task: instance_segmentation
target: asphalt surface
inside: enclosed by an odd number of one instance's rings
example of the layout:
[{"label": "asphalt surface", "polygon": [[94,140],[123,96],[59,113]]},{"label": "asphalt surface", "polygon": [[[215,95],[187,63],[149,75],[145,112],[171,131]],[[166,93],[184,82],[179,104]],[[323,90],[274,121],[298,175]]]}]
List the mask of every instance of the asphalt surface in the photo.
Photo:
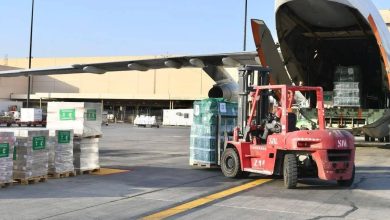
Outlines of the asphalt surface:
[{"label": "asphalt surface", "polygon": [[[137,128],[124,124],[104,126],[104,136],[101,140],[100,146],[101,166],[103,167],[129,170],[129,172],[102,176],[85,175],[61,179],[51,179],[44,183],[29,185],[16,185],[0,190],[0,219],[138,219],[202,197],[234,187],[264,177],[252,176],[248,179],[236,180],[225,178],[218,169],[200,169],[189,166],[188,161],[190,128]],[[291,190],[284,189],[282,179],[276,179],[250,189],[203,205],[171,217],[175,219],[330,219],[388,219],[390,214],[390,147],[385,144],[357,148],[356,163],[357,167],[355,183],[351,189],[340,188],[336,184],[312,179],[300,181],[297,189]],[[363,142],[358,146],[366,146]]]}]

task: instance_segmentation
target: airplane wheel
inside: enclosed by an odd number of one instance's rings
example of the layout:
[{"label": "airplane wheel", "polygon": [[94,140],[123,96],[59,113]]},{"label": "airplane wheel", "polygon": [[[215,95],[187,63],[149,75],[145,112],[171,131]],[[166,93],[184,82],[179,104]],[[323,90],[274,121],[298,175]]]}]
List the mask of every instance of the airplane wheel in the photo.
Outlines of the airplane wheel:
[{"label": "airplane wheel", "polygon": [[298,179],[297,160],[295,155],[293,154],[286,154],[284,158],[284,165],[283,170],[284,184],[287,189],[291,189],[296,188],[297,183]]},{"label": "airplane wheel", "polygon": [[389,135],[385,137],[385,142],[390,142],[390,136]]},{"label": "airplane wheel", "polygon": [[241,170],[240,160],[238,154],[236,150],[232,148],[228,148],[223,152],[221,160],[221,169],[223,173],[226,177],[233,178],[239,178],[244,176],[248,173]]},{"label": "airplane wheel", "polygon": [[351,179],[347,180],[338,180],[337,182],[339,186],[344,187],[349,187],[353,184],[355,175],[355,166],[353,166],[352,176]]}]

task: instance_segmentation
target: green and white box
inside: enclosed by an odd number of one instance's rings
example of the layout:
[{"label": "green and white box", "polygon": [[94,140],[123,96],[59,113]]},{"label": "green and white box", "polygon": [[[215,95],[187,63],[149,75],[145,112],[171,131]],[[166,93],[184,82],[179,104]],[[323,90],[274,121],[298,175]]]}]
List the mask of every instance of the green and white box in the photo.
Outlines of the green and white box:
[{"label": "green and white box", "polygon": [[14,149],[15,139],[13,132],[0,132],[0,183],[9,183],[13,181],[13,153]]},{"label": "green and white box", "polygon": [[45,129],[31,128],[5,128],[0,130],[1,131],[6,131],[13,132],[16,139],[15,143],[15,147],[13,153],[13,179],[26,179],[34,177],[45,176],[48,172],[48,154],[50,146],[49,137],[49,130]]},{"label": "green and white box", "polygon": [[102,135],[101,127],[102,119],[102,107],[101,103],[75,102],[49,102],[47,110],[47,129],[54,130],[73,129],[75,136],[82,137],[93,137]]},{"label": "green and white box", "polygon": [[49,153],[49,174],[58,174],[68,172],[74,172],[73,157],[73,132],[72,128],[67,130],[50,130],[50,136],[49,140],[50,144]]}]

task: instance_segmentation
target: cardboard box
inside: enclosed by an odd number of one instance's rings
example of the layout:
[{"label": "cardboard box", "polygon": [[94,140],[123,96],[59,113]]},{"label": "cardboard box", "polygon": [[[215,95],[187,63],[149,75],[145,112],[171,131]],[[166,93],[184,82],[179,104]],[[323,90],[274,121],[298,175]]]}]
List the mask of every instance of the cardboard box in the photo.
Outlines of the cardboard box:
[{"label": "cardboard box", "polygon": [[101,103],[74,102],[73,102],[49,102],[47,110],[47,128],[51,130],[56,130],[73,129],[75,136],[82,137],[94,137],[102,135],[101,127],[102,119],[102,108]]}]

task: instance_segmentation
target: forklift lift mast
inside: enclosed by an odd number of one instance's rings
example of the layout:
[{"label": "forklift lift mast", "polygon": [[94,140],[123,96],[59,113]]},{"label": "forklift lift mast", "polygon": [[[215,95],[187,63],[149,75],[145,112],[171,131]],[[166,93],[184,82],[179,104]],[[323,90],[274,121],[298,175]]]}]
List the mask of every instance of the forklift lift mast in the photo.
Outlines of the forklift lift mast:
[{"label": "forklift lift mast", "polygon": [[[257,173],[267,175],[283,176],[286,188],[296,188],[298,178],[311,177],[317,177],[323,180],[335,180],[341,186],[351,186],[353,182],[355,169],[354,162],[355,153],[354,138],[348,131],[325,130],[323,98],[323,92],[321,87],[292,86],[282,85],[269,85],[270,69],[257,66],[246,66],[239,69],[239,82],[238,125],[233,132],[233,140],[226,142],[221,158],[221,169],[225,176],[234,178],[246,176],[252,173]],[[295,92],[299,92],[312,95],[318,114],[316,130],[299,130],[295,125],[297,115],[291,110]],[[281,128],[279,133],[270,133],[264,142],[261,138],[265,125],[264,121],[269,113],[269,94],[277,95],[282,111],[280,122]]]}]

